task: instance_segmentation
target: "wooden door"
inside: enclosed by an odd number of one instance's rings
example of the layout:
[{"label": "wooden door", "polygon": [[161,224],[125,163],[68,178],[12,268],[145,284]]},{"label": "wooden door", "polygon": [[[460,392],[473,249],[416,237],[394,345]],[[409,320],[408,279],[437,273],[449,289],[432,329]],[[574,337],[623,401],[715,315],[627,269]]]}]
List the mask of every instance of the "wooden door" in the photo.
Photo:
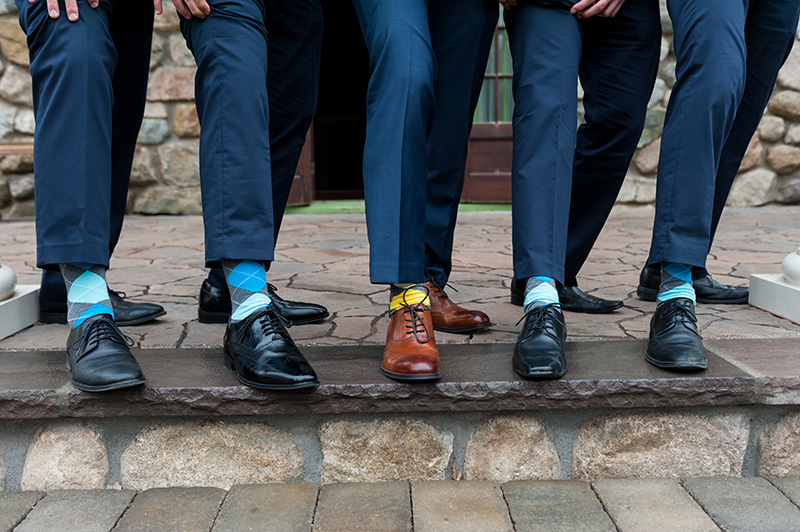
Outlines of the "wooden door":
[{"label": "wooden door", "polygon": [[482,90],[474,119],[474,123],[470,137],[464,189],[461,201],[469,203],[507,203],[511,201],[511,176],[512,130],[511,123],[513,111],[512,86],[512,64],[506,31],[501,14],[500,20],[495,33]]},{"label": "wooden door", "polygon": [[288,206],[302,206],[311,204],[314,198],[315,190],[314,175],[314,135],[312,126],[307,134],[306,141],[302,150],[289,197],[288,202]]}]

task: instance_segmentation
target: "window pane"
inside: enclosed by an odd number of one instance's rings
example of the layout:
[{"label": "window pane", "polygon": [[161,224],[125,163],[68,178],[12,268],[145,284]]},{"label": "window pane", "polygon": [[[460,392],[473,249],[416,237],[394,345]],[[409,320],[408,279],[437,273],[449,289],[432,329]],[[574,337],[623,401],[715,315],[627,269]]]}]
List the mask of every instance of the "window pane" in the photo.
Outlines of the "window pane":
[{"label": "window pane", "polygon": [[494,80],[485,78],[475,113],[474,122],[479,123],[493,122],[496,120],[495,105],[495,95]]}]

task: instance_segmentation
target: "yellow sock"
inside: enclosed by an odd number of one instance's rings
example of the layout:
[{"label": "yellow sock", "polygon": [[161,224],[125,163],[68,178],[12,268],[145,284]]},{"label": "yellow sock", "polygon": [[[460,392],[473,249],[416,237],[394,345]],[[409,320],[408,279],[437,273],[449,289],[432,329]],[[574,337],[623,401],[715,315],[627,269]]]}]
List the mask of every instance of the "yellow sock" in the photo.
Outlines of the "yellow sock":
[{"label": "yellow sock", "polygon": [[404,284],[397,283],[392,285],[391,292],[390,311],[395,311],[406,306],[421,304],[426,306],[430,306],[430,299],[426,290],[421,287],[421,285],[412,283]]}]

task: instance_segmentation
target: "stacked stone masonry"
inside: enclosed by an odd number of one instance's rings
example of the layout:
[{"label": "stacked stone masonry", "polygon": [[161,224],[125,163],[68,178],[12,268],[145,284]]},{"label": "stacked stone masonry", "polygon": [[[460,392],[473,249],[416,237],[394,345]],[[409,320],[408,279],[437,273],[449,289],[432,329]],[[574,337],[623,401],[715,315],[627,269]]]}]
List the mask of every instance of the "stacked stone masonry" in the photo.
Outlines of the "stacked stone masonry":
[{"label": "stacked stone masonry", "polygon": [[[184,486],[205,486],[228,489],[233,485],[284,482],[364,482],[452,480],[480,480],[502,483],[511,481],[568,479],[734,477],[743,475],[745,454],[757,448],[756,468],[748,472],[770,477],[800,476],[800,412],[787,412],[761,426],[742,412],[652,412],[618,413],[593,417],[580,425],[570,451],[557,453],[553,442],[564,435],[534,414],[491,414],[476,420],[466,434],[437,420],[383,417],[359,420],[330,418],[308,428],[271,426],[272,421],[175,421],[149,424],[124,441],[118,451],[109,453],[110,441],[121,436],[86,421],[43,422],[29,442],[19,485],[8,486],[1,464],[0,488],[30,490],[122,488],[136,490]],[[12,450],[0,447],[0,465]]]},{"label": "stacked stone masonry", "polygon": [[[199,124],[193,102],[194,61],[179,32],[178,18],[173,9],[166,7],[164,15],[156,18],[152,50],[150,84],[144,122],[139,137],[140,145],[135,158],[128,205],[129,212],[145,214],[196,214],[200,212],[198,157]],[[796,46],[778,78],[778,84],[758,131],[752,141],[729,199],[729,204],[739,206],[757,206],[775,202],[786,204],[800,203],[800,46]],[[31,89],[25,37],[18,25],[14,0],[0,0],[0,142],[32,142],[34,130]],[[661,132],[672,85],[675,80],[675,58],[671,50],[672,31],[664,0],[660,0],[662,5],[663,38],[659,76],[651,99],[644,132],[618,201],[622,203],[653,203],[655,196],[655,181]],[[32,156],[8,155],[0,158],[0,218],[29,216],[33,214]]]}]

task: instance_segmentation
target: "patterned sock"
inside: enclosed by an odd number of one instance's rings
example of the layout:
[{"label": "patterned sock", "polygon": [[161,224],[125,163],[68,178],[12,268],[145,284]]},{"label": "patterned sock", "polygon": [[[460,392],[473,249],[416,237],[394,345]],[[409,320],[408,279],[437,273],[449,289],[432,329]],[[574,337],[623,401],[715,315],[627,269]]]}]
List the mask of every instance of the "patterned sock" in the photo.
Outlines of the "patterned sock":
[{"label": "patterned sock", "polygon": [[106,271],[105,266],[85,263],[68,263],[58,265],[65,280],[67,292],[67,317],[70,327],[77,328],[89,317],[102,314],[108,314],[114,317],[105,277]]},{"label": "patterned sock", "polygon": [[390,294],[390,312],[393,312],[401,308],[405,305],[413,305],[421,303],[426,306],[430,307],[430,300],[427,289],[422,284],[408,283],[396,283],[391,285]]},{"label": "patterned sock", "polygon": [[272,303],[268,294],[266,278],[266,270],[263,263],[249,260],[230,260],[222,259],[222,268],[229,288],[232,306],[231,321],[238,322],[257,311],[267,307]]},{"label": "patterned sock", "polygon": [[525,291],[524,308],[525,315],[536,307],[552,304],[559,304],[559,299],[554,278],[543,276],[535,276],[528,278]]},{"label": "patterned sock", "polygon": [[687,298],[696,304],[696,297],[692,282],[691,266],[679,263],[667,263],[662,266],[661,281],[657,299],[659,303],[678,298]]}]

